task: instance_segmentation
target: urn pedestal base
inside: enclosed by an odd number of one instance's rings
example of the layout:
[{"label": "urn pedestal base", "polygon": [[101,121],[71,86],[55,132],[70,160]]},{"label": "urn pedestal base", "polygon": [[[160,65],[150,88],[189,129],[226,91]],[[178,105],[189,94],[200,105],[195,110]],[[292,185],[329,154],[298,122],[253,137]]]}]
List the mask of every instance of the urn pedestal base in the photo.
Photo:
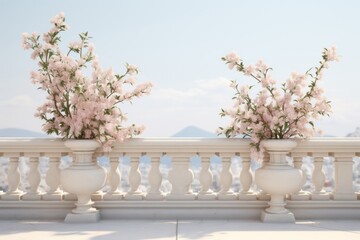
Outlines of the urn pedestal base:
[{"label": "urn pedestal base", "polygon": [[290,212],[284,213],[276,213],[278,214],[270,213],[266,212],[266,210],[263,210],[261,214],[261,221],[267,223],[295,223],[295,219],[294,214]]},{"label": "urn pedestal base", "polygon": [[93,223],[98,222],[100,218],[100,214],[98,210],[97,210],[92,213],[80,214],[72,213],[68,213],[64,221],[64,222],[69,223]]}]

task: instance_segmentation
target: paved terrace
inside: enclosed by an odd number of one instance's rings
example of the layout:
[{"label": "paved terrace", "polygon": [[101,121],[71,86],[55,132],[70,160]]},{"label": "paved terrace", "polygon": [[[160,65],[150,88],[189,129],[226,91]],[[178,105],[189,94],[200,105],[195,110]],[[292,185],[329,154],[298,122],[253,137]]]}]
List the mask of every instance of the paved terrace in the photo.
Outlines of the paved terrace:
[{"label": "paved terrace", "polygon": [[358,220],[341,220],[299,221],[294,224],[273,224],[252,220],[210,220],[206,221],[196,220],[185,221],[143,220],[103,220],[97,223],[83,224],[68,224],[63,222],[45,221],[47,222],[29,221],[8,221],[4,220],[0,221],[0,240],[53,240],[57,239],[62,240],[72,239],[81,240],[117,240],[122,239],[127,240],[164,239],[204,239],[208,240],[243,239],[257,239],[296,240],[312,239],[317,240],[356,240],[360,239],[360,215]]}]

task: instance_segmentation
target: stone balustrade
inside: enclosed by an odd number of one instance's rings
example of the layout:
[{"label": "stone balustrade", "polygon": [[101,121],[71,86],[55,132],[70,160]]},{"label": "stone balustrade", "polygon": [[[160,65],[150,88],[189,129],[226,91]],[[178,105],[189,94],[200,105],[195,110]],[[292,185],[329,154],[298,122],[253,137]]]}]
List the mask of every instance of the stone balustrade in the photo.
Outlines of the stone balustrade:
[{"label": "stone balustrade", "polygon": [[[267,206],[268,195],[258,190],[254,184],[253,171],[261,165],[250,159],[249,141],[245,139],[191,139],[171,138],[143,139],[139,138],[116,144],[112,152],[105,154],[99,149],[96,153],[99,163],[108,169],[107,184],[102,190],[91,195],[95,205],[100,211],[101,217],[105,219],[118,218],[239,218],[258,219],[261,211]],[[60,182],[60,170],[65,168],[71,153],[60,139],[34,139],[0,138],[0,177],[5,180],[0,193],[0,219],[61,219],[72,209],[76,197],[63,191]],[[298,142],[298,146],[289,154],[289,164],[304,170],[303,189],[297,193],[287,196],[287,206],[298,219],[327,218],[358,218],[360,214],[360,160],[360,138],[314,138]]]}]

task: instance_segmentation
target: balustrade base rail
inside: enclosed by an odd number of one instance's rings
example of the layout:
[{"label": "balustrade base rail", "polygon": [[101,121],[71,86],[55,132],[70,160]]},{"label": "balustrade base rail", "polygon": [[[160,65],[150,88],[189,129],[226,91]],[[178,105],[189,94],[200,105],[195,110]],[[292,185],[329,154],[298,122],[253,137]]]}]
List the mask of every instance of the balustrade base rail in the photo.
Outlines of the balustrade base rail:
[{"label": "balustrade base rail", "polygon": [[[221,219],[225,220],[230,219],[238,219],[259,220],[261,211],[267,207],[267,201],[185,201],[168,201],[95,201],[95,207],[100,210],[101,219],[178,219],[189,219],[210,220]],[[0,201],[0,220],[63,220],[67,214],[74,208],[74,201]],[[360,213],[360,201],[337,201],[333,200],[327,201],[290,201],[287,202],[287,208],[293,212],[297,220],[344,219],[359,219]]]}]

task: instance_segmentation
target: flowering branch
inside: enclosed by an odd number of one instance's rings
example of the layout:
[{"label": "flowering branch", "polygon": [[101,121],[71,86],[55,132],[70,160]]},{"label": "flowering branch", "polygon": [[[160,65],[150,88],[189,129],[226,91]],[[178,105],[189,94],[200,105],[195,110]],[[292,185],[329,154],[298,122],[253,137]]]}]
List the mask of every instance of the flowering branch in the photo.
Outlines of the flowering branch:
[{"label": "flowering branch", "polygon": [[[35,116],[45,121],[42,129],[49,134],[55,133],[65,138],[86,139],[96,139],[102,143],[105,151],[111,150],[112,141],[122,141],[127,138],[139,134],[143,131],[143,127],[138,127],[133,124],[127,127],[122,124],[127,120],[117,104],[121,102],[130,101],[134,98],[150,93],[152,87],[151,83],[136,84],[135,75],[139,72],[135,66],[126,63],[126,72],[122,75],[114,73],[112,69],[105,70],[100,67],[98,59],[94,52],[94,47],[89,41],[90,37],[87,32],[79,34],[80,40],[69,44],[65,55],[60,50],[59,44],[61,40],[60,33],[65,31],[69,28],[65,23],[64,13],[60,13],[51,20],[53,26],[49,32],[43,34],[41,42],[39,34],[34,34],[23,33],[23,49],[32,49],[31,59],[38,59],[39,70],[31,72],[32,82],[48,93],[47,100],[42,106],[38,108]],[[85,75],[82,71],[90,64],[92,72],[90,77]],[[129,91],[125,89],[126,85],[131,85],[134,89]]]},{"label": "flowering branch", "polygon": [[[253,86],[240,86],[233,80],[230,85],[235,91],[234,102],[234,106],[227,110],[222,109],[220,113],[220,117],[229,116],[232,120],[231,124],[227,127],[219,127],[219,134],[224,134],[228,137],[233,137],[239,135],[247,136],[251,138],[252,154],[253,158],[257,159],[261,158],[264,150],[260,142],[265,139],[282,139],[298,137],[302,138],[313,136],[315,132],[314,121],[320,116],[328,116],[331,112],[330,102],[323,96],[324,90],[317,84],[323,79],[323,72],[328,66],[328,62],[340,60],[334,47],[328,49],[324,49],[320,63],[313,74],[311,69],[304,74],[292,73],[290,77],[286,82],[282,83],[280,89],[276,86],[276,82],[269,73],[272,69],[266,65],[263,61],[258,61],[255,66],[250,65],[246,66],[239,56],[234,53],[230,53],[221,59],[227,63],[229,69],[235,69],[240,72],[255,79],[257,83],[261,85],[261,89],[254,99],[250,97],[249,92]],[[311,80],[307,85],[307,80],[310,76]]]}]

